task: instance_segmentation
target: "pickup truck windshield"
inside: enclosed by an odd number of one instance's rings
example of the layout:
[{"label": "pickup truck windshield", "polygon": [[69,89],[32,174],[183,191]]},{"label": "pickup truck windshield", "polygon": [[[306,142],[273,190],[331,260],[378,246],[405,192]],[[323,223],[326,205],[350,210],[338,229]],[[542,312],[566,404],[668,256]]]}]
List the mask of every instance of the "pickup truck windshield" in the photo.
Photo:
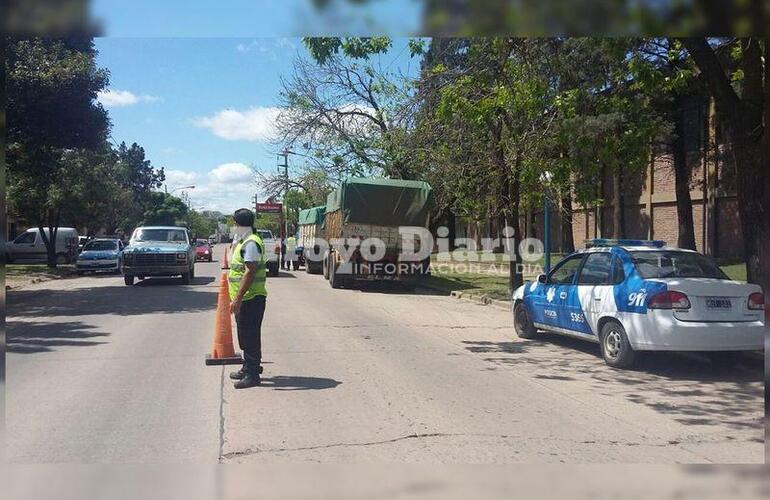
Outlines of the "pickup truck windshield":
[{"label": "pickup truck windshield", "polygon": [[117,242],[113,241],[91,241],[84,246],[83,251],[113,251],[117,250]]},{"label": "pickup truck windshield", "polygon": [[630,252],[634,263],[640,275],[645,279],[677,277],[686,278],[700,278],[729,279],[719,267],[710,259],[698,253],[675,251],[665,251],[636,251]]},{"label": "pickup truck windshield", "polygon": [[132,240],[140,242],[149,242],[153,241],[162,242],[166,242],[187,243],[186,231],[182,229],[137,229],[134,234]]},{"label": "pickup truck windshield", "polygon": [[257,233],[261,239],[265,240],[266,239],[273,239],[273,236],[271,231],[265,230],[257,230]]}]

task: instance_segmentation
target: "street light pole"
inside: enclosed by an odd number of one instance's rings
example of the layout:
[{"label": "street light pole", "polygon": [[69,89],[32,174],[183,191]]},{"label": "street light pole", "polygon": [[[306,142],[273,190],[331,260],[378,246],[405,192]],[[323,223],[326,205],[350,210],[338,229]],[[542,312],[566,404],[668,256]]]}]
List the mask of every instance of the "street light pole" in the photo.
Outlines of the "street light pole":
[{"label": "street light pole", "polygon": [[547,276],[550,272],[551,262],[550,235],[550,202],[548,197],[546,194],[544,202],[544,248],[545,252],[544,257],[544,272]]}]

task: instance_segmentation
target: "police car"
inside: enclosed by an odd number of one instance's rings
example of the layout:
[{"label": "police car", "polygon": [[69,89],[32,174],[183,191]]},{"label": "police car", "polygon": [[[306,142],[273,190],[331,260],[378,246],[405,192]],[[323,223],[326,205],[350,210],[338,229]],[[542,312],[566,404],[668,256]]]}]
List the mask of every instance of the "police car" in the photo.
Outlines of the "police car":
[{"label": "police car", "polygon": [[668,247],[662,241],[597,239],[588,241],[586,249],[565,257],[547,276],[542,274],[533,282],[527,282],[515,291],[512,298],[514,323],[518,337],[532,339],[540,329],[598,342],[607,365],[618,368],[626,368],[633,365],[637,351],[709,351],[715,362],[730,360],[735,351],[763,349],[765,328],[764,309],[764,296],[759,286],[730,280],[712,260],[694,251]]}]

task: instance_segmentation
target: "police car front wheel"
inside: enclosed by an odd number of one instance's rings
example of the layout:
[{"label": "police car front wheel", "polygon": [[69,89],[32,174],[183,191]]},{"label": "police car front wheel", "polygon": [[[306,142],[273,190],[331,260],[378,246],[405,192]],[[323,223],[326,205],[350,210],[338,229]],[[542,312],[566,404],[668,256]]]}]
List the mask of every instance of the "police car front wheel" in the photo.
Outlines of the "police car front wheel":
[{"label": "police car front wheel", "polygon": [[518,303],[514,309],[514,324],[516,332],[519,338],[527,339],[531,339],[535,337],[537,333],[537,329],[532,322],[526,306],[522,303]]},{"label": "police car front wheel", "polygon": [[616,368],[628,368],[634,365],[635,359],[635,352],[631,346],[624,328],[621,324],[615,321],[609,321],[603,325],[600,335],[600,341],[602,355],[606,363],[610,366]]}]

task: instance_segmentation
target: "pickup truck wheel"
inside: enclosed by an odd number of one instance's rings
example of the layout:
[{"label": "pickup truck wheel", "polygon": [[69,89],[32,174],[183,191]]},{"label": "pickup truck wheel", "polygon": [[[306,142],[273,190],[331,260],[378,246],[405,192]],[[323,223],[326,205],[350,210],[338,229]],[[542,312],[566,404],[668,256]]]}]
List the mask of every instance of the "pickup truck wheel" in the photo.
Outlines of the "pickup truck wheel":
[{"label": "pickup truck wheel", "polygon": [[322,271],[324,279],[328,280],[330,278],[329,265],[329,264],[331,260],[331,254],[327,254],[327,256],[323,259],[322,264]]},{"label": "pickup truck wheel", "polygon": [[195,269],[194,264],[190,269],[190,278],[193,279],[195,278]]},{"label": "pickup truck wheel", "polygon": [[130,286],[132,286],[134,283],[134,276],[132,275],[124,275],[124,281],[125,285]]},{"label": "pickup truck wheel", "polygon": [[189,272],[187,273],[183,273],[181,276],[182,284],[185,285],[189,285],[191,282],[191,276]]},{"label": "pickup truck wheel", "polygon": [[277,261],[276,263],[268,264],[268,270],[269,276],[273,277],[277,277],[279,274],[279,269]]},{"label": "pickup truck wheel", "polygon": [[528,309],[523,303],[518,303],[514,309],[514,325],[516,333],[519,338],[528,339],[533,339],[537,334],[537,330],[531,320]]},{"label": "pickup truck wheel", "polygon": [[55,261],[57,265],[62,265],[67,264],[69,263],[69,259],[67,255],[63,254],[57,254],[56,257]]}]

